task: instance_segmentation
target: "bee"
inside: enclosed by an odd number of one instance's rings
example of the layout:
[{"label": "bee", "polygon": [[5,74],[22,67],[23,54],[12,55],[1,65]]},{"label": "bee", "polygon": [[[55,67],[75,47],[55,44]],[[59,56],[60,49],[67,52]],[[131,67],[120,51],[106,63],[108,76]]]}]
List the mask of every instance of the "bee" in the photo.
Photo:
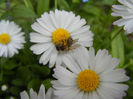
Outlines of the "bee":
[{"label": "bee", "polygon": [[[79,44],[75,44],[76,42],[78,42],[78,39],[73,40],[71,37],[67,41],[66,45],[64,45],[64,43],[63,43],[62,42],[56,45],[56,48],[58,51],[69,51],[69,50],[72,50],[80,46]],[[74,44],[74,45],[73,44]],[[72,46],[73,45],[73,46]]]},{"label": "bee", "polygon": [[65,46],[61,43],[60,43],[56,45],[56,49],[59,51],[64,51],[65,50]]}]

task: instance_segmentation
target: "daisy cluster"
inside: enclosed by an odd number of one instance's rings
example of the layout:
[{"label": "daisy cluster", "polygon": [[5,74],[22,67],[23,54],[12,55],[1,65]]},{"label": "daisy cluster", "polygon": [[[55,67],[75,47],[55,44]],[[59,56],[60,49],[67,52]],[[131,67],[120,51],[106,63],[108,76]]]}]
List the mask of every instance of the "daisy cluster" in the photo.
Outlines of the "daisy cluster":
[{"label": "daisy cluster", "polygon": [[[126,76],[126,72],[124,69],[120,69],[116,68],[119,64],[119,59],[114,58],[110,55],[106,49],[103,50],[99,49],[95,55],[95,49],[91,46],[93,46],[93,38],[94,34],[91,32],[90,27],[86,22],[86,20],[81,18],[79,15],[77,16],[72,12],[61,10],[57,10],[43,13],[40,18],[36,19],[36,22],[31,25],[33,32],[30,33],[30,42],[34,43],[30,48],[35,55],[40,55],[39,63],[44,65],[49,64],[49,68],[53,68],[54,71],[53,76],[56,79],[51,82],[53,86],[47,91],[45,95],[45,88],[42,84],[38,93],[38,94],[31,88],[29,92],[30,96],[24,91],[20,93],[21,99],[108,99],[121,99],[126,95],[126,91],[129,87],[123,83],[129,80],[129,76]],[[22,49],[25,42],[24,33],[22,32],[20,27],[13,22],[2,20],[0,23],[0,57],[11,57],[18,52],[19,49]],[[113,11],[112,16],[120,16],[123,18],[113,23],[119,26],[123,26],[127,33],[133,32],[133,0],[117,0],[124,5],[113,5]]]}]

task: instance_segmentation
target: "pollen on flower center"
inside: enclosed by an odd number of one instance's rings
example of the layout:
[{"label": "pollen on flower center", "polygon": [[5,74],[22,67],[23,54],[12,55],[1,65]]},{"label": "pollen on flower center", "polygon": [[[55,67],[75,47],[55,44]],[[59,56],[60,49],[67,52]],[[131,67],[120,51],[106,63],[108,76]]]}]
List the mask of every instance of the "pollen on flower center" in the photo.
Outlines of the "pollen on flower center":
[{"label": "pollen on flower center", "polygon": [[94,71],[87,69],[83,71],[81,71],[78,75],[77,82],[78,86],[81,90],[90,92],[93,91],[98,87],[99,83],[99,78],[95,71]]},{"label": "pollen on flower center", "polygon": [[59,50],[63,50],[61,51],[65,50],[70,49],[68,48],[72,45],[73,41],[71,37],[70,36],[69,32],[66,30],[62,28],[60,28],[56,30],[52,33],[52,41],[55,45],[58,51]]},{"label": "pollen on flower center", "polygon": [[0,33],[0,43],[4,44],[5,45],[9,43],[10,41],[10,35],[6,33],[2,33],[1,35]]},{"label": "pollen on flower center", "polygon": [[68,31],[62,28],[58,28],[60,29],[55,30],[52,35],[52,40],[55,45],[59,45],[57,44],[62,43],[64,45],[68,44],[67,43],[67,41],[70,37],[70,35]]}]

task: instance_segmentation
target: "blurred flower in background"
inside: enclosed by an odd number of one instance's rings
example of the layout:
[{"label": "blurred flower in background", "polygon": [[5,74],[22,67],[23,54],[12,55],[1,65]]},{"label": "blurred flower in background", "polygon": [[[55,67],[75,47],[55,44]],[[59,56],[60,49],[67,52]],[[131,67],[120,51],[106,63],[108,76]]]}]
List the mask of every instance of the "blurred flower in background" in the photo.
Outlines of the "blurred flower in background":
[{"label": "blurred flower in background", "polygon": [[4,84],[4,85],[1,86],[1,90],[4,91],[6,91],[8,88],[8,86]]},{"label": "blurred flower in background", "polygon": [[1,21],[0,22],[0,57],[12,57],[13,55],[18,53],[18,49],[22,49],[23,47],[23,43],[25,43],[25,41],[24,32],[21,32],[21,28],[13,22],[3,20]]},{"label": "blurred flower in background", "polygon": [[11,96],[10,99],[15,99],[15,98]]},{"label": "blurred flower in background", "polygon": [[132,33],[133,31],[133,0],[117,0],[123,5],[114,5],[112,6],[113,8],[112,7],[113,11],[112,16],[118,16],[122,17],[122,18],[114,22],[114,25],[123,26],[124,26],[124,30],[126,31],[126,34]]}]

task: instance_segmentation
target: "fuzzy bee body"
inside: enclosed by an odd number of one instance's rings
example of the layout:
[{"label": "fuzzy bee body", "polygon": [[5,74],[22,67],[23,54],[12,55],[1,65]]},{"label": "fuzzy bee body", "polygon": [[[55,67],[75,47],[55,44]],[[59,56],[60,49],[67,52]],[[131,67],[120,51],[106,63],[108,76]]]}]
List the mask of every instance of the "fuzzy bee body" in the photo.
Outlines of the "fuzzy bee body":
[{"label": "fuzzy bee body", "polygon": [[[67,43],[65,44],[61,42],[61,43],[60,43],[56,45],[56,48],[58,51],[69,51],[69,50],[72,50],[80,46],[79,44],[75,44],[75,45],[72,44],[76,43],[78,41],[78,39],[73,40],[71,37],[67,40]],[[73,45],[73,46],[72,45]]]}]

